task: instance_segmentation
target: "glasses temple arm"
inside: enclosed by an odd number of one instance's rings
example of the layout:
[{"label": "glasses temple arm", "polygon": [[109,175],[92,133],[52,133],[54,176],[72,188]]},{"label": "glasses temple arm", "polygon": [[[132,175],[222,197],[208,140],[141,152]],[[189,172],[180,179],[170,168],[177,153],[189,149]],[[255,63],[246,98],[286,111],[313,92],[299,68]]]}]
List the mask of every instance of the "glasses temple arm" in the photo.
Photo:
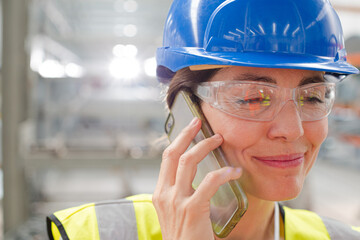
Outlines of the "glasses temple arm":
[{"label": "glasses temple arm", "polygon": [[216,90],[217,88],[213,86],[205,85],[198,85],[196,90],[195,91],[195,95],[197,96],[203,101],[210,104],[213,104],[217,102],[216,97]]}]

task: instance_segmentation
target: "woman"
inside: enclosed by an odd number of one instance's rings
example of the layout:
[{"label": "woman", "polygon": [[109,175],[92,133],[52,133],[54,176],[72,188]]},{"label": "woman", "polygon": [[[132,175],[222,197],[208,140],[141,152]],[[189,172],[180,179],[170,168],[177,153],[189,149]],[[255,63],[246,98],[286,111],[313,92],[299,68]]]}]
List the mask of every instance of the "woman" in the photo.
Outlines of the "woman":
[{"label": "woman", "polygon": [[[203,112],[215,134],[186,151],[203,123],[195,118],[164,151],[158,182],[153,197],[141,195],[109,203],[91,204],[68,210],[58,212],[48,218],[49,236],[78,239],[215,239],[210,219],[210,200],[221,184],[238,179],[246,194],[249,202],[247,211],[226,239],[360,239],[360,230],[303,210],[294,210],[280,206],[276,202],[294,198],[300,193],[305,179],[316,159],[320,147],[328,132],[327,118],[334,100],[334,84],[349,74],[359,73],[357,69],[347,63],[340,22],[329,2],[322,0],[226,0],[175,0],[170,10],[164,33],[164,46],[158,49],[157,55],[159,80],[169,85],[167,102],[170,109],[178,92],[183,89],[197,96]],[[197,164],[212,150],[221,146],[231,167],[226,167],[208,174],[196,190],[191,187]],[[210,95],[203,94],[199,89],[206,89]]]},{"label": "woman", "polygon": [[[153,199],[159,218],[164,239],[170,239],[171,235],[175,239],[212,239],[212,234],[209,216],[209,201],[219,186],[230,180],[239,178],[248,198],[249,208],[239,223],[229,236],[234,239],[272,239],[274,227],[274,201],[281,201],[294,198],[300,193],[306,176],[314,163],[321,145],[327,134],[327,115],[330,110],[330,104],[326,111],[314,112],[312,116],[301,113],[289,94],[283,102],[279,101],[273,104],[279,104],[273,114],[266,116],[267,112],[263,112],[257,115],[253,119],[237,109],[226,112],[212,106],[206,102],[202,102],[202,109],[215,134],[214,137],[205,140],[187,152],[185,151],[199,130],[201,122],[196,118],[165,151],[158,184]],[[323,73],[319,71],[284,69],[271,69],[248,67],[229,67],[220,69],[210,78],[209,83],[221,81],[232,85],[230,90],[225,90],[227,95],[232,94],[235,88],[244,88],[244,83],[250,87],[258,86],[265,89],[272,85],[278,89],[286,89],[303,88],[314,92],[317,88],[322,90],[328,87],[324,81]],[[191,184],[197,163],[212,150],[219,146],[223,149],[232,168],[223,168],[209,176],[195,192],[192,188]],[[306,112],[307,107],[313,109],[319,96],[308,96],[304,100],[301,109]],[[241,97],[236,90],[236,97],[231,104],[235,104]],[[238,106],[248,110],[250,104],[246,102],[246,106]],[[256,96],[255,101],[263,101]],[[219,104],[229,104],[227,101]],[[329,87],[327,91],[334,91]],[[271,98],[271,102],[277,100]]]}]

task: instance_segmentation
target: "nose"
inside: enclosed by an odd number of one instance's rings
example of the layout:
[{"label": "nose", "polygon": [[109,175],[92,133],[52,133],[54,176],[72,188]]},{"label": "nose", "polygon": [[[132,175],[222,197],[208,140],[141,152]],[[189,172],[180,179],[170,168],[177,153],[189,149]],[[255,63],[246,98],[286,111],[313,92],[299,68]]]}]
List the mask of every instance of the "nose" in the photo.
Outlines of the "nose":
[{"label": "nose", "polygon": [[290,142],[294,141],[303,136],[304,132],[300,115],[296,105],[293,100],[288,100],[280,110],[271,123],[271,126],[268,132],[268,137],[271,139],[281,139],[284,141]]}]

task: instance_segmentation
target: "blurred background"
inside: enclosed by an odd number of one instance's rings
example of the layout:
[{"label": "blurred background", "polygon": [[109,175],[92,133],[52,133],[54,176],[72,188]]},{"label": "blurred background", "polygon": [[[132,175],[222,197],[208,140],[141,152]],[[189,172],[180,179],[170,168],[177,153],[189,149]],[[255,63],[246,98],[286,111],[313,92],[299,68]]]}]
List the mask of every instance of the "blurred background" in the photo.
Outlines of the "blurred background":
[{"label": "blurred background", "polygon": [[[1,62],[1,104],[0,127],[2,134],[2,151],[0,163],[0,200],[2,204],[0,211],[0,239],[48,239],[45,232],[45,216],[57,210],[89,202],[120,198],[137,193],[152,193],[157,180],[158,171],[164,146],[158,143],[163,134],[163,129],[166,113],[163,101],[164,95],[155,76],[155,50],[162,42],[162,30],[171,0],[2,0],[0,24]],[[285,204],[312,210],[324,215],[336,218],[353,225],[360,225],[360,76],[352,76],[338,86],[337,101],[332,114],[329,118],[329,136],[322,147],[319,158],[306,183],[302,194],[296,199]],[[360,67],[360,0],[331,0],[342,21],[350,63]]]}]

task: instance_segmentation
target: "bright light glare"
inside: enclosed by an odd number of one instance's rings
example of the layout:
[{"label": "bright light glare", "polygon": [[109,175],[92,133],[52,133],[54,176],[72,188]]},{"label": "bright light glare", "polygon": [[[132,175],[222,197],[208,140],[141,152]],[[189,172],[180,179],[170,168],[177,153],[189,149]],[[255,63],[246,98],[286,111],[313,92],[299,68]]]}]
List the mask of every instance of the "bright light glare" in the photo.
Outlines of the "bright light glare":
[{"label": "bright light glare", "polygon": [[127,57],[134,58],[137,54],[138,50],[136,46],[131,44],[125,45],[119,44],[113,47],[113,54],[117,57]]},{"label": "bright light glare", "polygon": [[146,74],[151,77],[155,77],[156,75],[156,61],[155,57],[151,57],[153,58],[150,58],[146,60],[145,59],[144,65],[144,69]]},{"label": "bright light glare", "polygon": [[124,10],[127,12],[131,12],[129,13],[136,12],[138,8],[138,5],[136,1],[132,0],[126,0],[128,1],[124,2]]},{"label": "bright light glare", "polygon": [[65,72],[67,76],[74,78],[80,78],[84,75],[84,71],[82,67],[74,63],[68,63],[65,67]]},{"label": "bright light glare", "polygon": [[124,26],[123,33],[126,37],[134,37],[137,33],[137,29],[136,25],[131,24],[127,24],[129,25]]},{"label": "bright light glare", "polygon": [[44,59],[45,55],[42,49],[40,48],[36,48],[34,47],[31,52],[30,65],[31,69],[36,72],[38,71],[40,66]]},{"label": "bright light glare", "polygon": [[56,60],[45,60],[40,66],[38,71],[41,76],[45,78],[60,78],[65,77],[65,71],[64,67],[61,63]]},{"label": "bright light glare", "polygon": [[140,67],[138,61],[134,58],[128,58],[122,57],[124,58],[117,58],[113,59],[109,66],[109,70],[111,75],[116,78],[121,79],[119,78],[127,79],[134,78],[138,75],[140,71]]}]

